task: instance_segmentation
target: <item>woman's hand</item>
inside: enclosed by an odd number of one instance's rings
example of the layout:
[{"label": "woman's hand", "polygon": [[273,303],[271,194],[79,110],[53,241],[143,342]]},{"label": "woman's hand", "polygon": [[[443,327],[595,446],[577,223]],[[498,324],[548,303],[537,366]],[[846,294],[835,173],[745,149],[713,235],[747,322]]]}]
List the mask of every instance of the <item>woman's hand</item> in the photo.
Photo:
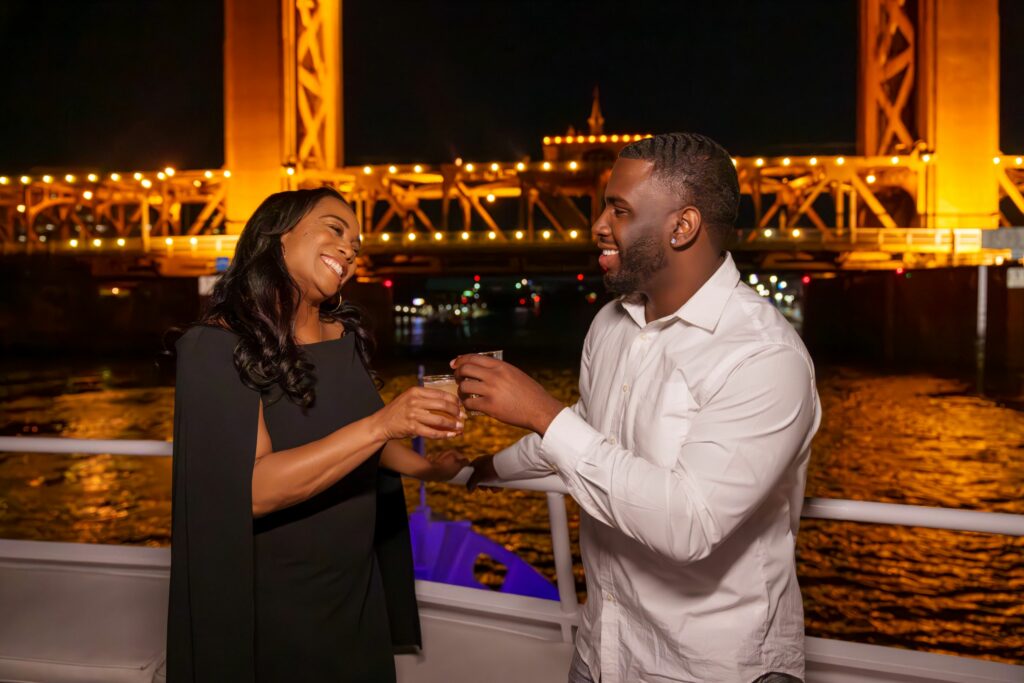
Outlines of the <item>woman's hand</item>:
[{"label": "woman's hand", "polygon": [[387,441],[418,436],[435,439],[452,438],[462,433],[465,415],[456,396],[433,388],[413,387],[402,393],[373,416],[381,433],[382,439]]},{"label": "woman's hand", "polygon": [[455,450],[448,450],[438,455],[429,457],[432,466],[429,480],[434,481],[448,481],[453,478],[465,467],[469,465],[469,461]]}]

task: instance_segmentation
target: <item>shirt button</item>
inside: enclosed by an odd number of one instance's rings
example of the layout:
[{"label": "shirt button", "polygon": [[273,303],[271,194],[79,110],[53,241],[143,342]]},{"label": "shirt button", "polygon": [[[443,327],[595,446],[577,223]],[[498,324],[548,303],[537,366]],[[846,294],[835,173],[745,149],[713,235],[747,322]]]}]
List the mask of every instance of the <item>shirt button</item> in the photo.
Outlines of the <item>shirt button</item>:
[{"label": "shirt button", "polygon": [[642,341],[646,341],[647,339],[647,334],[645,333],[641,333],[639,336]]},{"label": "shirt button", "polygon": [[617,442],[615,437],[611,437],[609,440],[609,441],[612,445],[616,445]]},{"label": "shirt button", "polygon": [[622,386],[622,390],[624,393],[628,393],[629,389],[629,388],[628,384],[623,384]]},{"label": "shirt button", "polygon": [[615,599],[613,595],[609,593],[605,595],[605,600],[609,603],[613,604],[615,603]]}]

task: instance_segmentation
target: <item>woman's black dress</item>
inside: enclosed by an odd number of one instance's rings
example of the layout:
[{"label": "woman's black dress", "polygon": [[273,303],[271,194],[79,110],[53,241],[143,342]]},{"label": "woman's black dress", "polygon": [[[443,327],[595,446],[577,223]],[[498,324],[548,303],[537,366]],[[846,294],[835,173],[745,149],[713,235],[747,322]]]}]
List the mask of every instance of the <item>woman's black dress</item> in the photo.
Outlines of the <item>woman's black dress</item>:
[{"label": "woman's black dress", "polygon": [[[393,648],[420,645],[407,523],[399,478],[378,469],[379,452],[337,483],[308,501],[253,521],[251,514],[251,483],[259,395],[242,384],[231,360],[237,336],[218,328],[199,327],[189,331],[178,344],[178,382],[176,397],[171,599],[168,638],[168,681],[345,682],[395,681]],[[322,437],[377,410],[383,405],[360,359],[351,334],[343,338],[302,347],[316,368],[316,403],[304,411],[286,398],[263,397],[264,417],[275,451],[293,448]]]}]

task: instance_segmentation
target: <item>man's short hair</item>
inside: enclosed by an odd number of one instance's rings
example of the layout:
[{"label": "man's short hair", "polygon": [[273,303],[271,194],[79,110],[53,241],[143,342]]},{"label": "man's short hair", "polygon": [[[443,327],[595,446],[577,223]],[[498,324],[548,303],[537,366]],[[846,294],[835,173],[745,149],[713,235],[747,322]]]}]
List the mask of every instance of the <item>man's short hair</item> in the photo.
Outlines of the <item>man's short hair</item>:
[{"label": "man's short hair", "polygon": [[739,185],[736,170],[729,153],[715,141],[701,134],[678,132],[658,135],[629,144],[620,151],[620,158],[643,160],[654,164],[654,177],[662,182],[678,196],[682,206],[693,205],[699,210],[710,235],[719,246],[724,246],[732,235],[739,209]]}]

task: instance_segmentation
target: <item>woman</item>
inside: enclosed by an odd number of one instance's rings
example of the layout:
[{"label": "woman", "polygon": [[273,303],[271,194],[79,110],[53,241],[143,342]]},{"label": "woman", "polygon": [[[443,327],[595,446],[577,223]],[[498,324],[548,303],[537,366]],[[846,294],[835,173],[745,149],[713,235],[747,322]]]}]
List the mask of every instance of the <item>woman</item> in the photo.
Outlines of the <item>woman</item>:
[{"label": "woman", "polygon": [[446,438],[461,433],[463,416],[458,400],[444,392],[416,387],[384,406],[369,372],[369,337],[354,306],[344,302],[339,291],[352,276],[359,247],[359,227],[353,211],[333,188],[276,193],[263,202],[242,231],[231,266],[214,290],[208,313],[178,341],[173,470],[172,560],[168,638],[168,680],[198,682],[395,681],[393,646],[408,648],[420,645],[407,521],[399,473],[430,480],[449,480],[465,463],[451,452],[430,463],[398,441],[408,437]]}]

